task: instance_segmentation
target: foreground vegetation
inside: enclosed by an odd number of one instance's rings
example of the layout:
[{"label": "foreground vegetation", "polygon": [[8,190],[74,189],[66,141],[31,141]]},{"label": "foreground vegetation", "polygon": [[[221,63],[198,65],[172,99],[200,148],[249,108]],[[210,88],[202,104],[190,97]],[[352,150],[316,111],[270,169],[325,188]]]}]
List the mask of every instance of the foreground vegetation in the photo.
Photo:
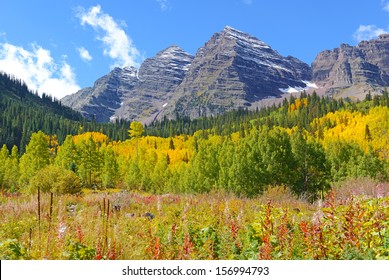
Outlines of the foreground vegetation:
[{"label": "foreground vegetation", "polygon": [[[388,225],[389,123],[389,95],[386,90],[381,96],[366,95],[365,101],[356,103],[301,93],[299,98],[292,97],[281,104],[251,112],[240,110],[215,117],[205,117],[198,120],[178,119],[171,121],[165,119],[147,127],[136,121],[131,123],[99,124],[85,119],[46,96],[42,98],[28,91],[25,85],[0,74],[0,176],[1,200],[0,258],[23,259],[314,259],[375,259],[388,258],[389,238]],[[367,189],[364,182],[371,182]],[[346,181],[355,180],[347,186]]]},{"label": "foreground vegetation", "polygon": [[0,237],[0,259],[389,259],[389,185],[379,184],[369,181],[358,180],[349,182],[333,189],[322,202],[311,204],[301,199],[296,199],[286,188],[278,187],[269,189],[260,197],[248,199],[220,193],[213,193],[205,195],[153,195],[115,191],[108,193],[89,193],[77,196],[65,195],[54,196],[42,195],[38,203],[37,196],[22,195],[14,197],[1,196],[0,209],[1,220]]}]

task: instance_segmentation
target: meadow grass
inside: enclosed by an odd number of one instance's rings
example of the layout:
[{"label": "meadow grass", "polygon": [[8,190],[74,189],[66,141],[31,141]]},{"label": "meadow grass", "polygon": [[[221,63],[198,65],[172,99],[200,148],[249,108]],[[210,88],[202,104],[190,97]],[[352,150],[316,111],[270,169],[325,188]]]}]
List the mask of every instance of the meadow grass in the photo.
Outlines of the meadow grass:
[{"label": "meadow grass", "polygon": [[224,193],[192,194],[183,195],[173,194],[156,195],[115,190],[95,193],[88,191],[79,196],[63,195],[51,198],[50,194],[40,194],[40,223],[38,215],[38,202],[37,195],[17,195],[11,196],[4,194],[0,197],[0,214],[1,218],[0,239],[0,259],[181,259],[363,259],[389,259],[389,199],[386,185],[354,181],[334,187],[324,200],[311,203],[293,196],[287,189],[280,187],[269,188],[263,195],[256,198],[243,198]]}]

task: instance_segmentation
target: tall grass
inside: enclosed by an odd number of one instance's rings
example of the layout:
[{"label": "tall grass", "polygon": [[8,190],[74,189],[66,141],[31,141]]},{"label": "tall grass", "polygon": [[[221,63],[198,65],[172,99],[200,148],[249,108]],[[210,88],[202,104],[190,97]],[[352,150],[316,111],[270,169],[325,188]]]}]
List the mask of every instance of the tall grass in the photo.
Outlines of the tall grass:
[{"label": "tall grass", "polygon": [[296,198],[283,187],[269,188],[263,196],[250,199],[237,197],[224,193],[218,193],[191,195],[157,195],[123,192],[110,192],[90,193],[79,196],[41,194],[38,202],[37,197],[20,195],[15,197],[0,196],[0,216],[2,216],[0,234],[0,259],[7,259],[372,259],[389,258],[389,200],[385,185],[362,181],[350,181],[341,186],[336,186],[323,201],[312,204],[303,199]]}]

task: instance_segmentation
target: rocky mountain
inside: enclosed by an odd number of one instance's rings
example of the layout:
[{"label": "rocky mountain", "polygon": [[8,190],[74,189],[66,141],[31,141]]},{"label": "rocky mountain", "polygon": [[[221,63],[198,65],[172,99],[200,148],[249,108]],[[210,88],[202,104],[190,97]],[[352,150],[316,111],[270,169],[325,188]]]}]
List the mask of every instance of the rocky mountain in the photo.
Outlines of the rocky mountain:
[{"label": "rocky mountain", "polygon": [[285,93],[295,93],[312,85],[319,94],[328,94],[335,97],[347,97],[363,99],[368,92],[380,95],[389,84],[389,35],[382,35],[373,40],[360,42],[356,47],[344,44],[337,48],[319,53],[311,67],[296,58],[290,56],[284,57],[260,40],[248,34],[226,26],[221,32],[215,33],[205,45],[199,49],[194,57],[184,51],[177,46],[172,46],[145,60],[139,69],[131,68],[115,68],[112,72],[96,81],[93,87],[83,89],[76,93],[61,100],[63,104],[71,107],[86,116],[104,122],[116,119],[140,120],[146,124],[165,116],[173,118],[177,115],[194,118],[206,115],[215,115],[240,107],[254,109],[281,96]]},{"label": "rocky mountain", "polygon": [[182,83],[177,89],[178,100],[169,108],[171,117],[176,114],[188,116],[193,118],[205,115],[213,115],[239,107],[256,108],[255,103],[267,97],[278,97],[286,90],[290,88],[305,88],[306,84],[302,81],[311,81],[311,71],[309,66],[296,58],[290,56],[284,57],[260,40],[248,34],[226,26],[223,31],[215,34],[196,54]]},{"label": "rocky mountain", "polygon": [[312,65],[312,79],[319,87],[325,93],[339,97],[350,97],[362,99],[369,90],[372,94],[380,94],[385,86],[389,86],[389,35],[382,35],[378,38],[373,40],[360,42],[357,46],[352,46],[344,44],[337,48],[319,53]]},{"label": "rocky mountain", "polygon": [[83,89],[72,95],[62,98],[62,103],[80,112],[85,116],[89,118],[94,118],[99,122],[106,122],[114,120],[117,118],[134,120],[135,119],[149,122],[158,115],[160,111],[164,109],[164,104],[168,103],[177,86],[181,83],[190,64],[193,58],[192,56],[176,46],[172,46],[160,52],[154,57],[145,60],[139,70],[132,67],[126,68],[115,68],[108,75],[104,76],[96,81],[93,87]]},{"label": "rocky mountain", "polygon": [[116,68],[106,75],[97,80],[92,87],[82,89],[76,93],[65,97],[61,100],[62,104],[70,107],[77,111],[81,112],[82,114],[90,119],[95,119],[99,122],[106,122],[111,121],[116,111],[122,106],[124,96],[129,94],[139,82],[137,77],[138,69],[131,67],[125,68]]},{"label": "rocky mountain", "polygon": [[146,59],[142,64],[138,72],[138,80],[136,86],[122,96],[122,105],[119,109],[115,111],[113,118],[121,118],[133,120],[136,119],[145,122],[150,122],[158,116],[172,99],[177,87],[180,85],[186,74],[194,57],[177,46],[172,46],[158,53],[155,57]]},{"label": "rocky mountain", "polygon": [[291,56],[284,57],[260,40],[248,34],[226,26],[221,32],[215,33],[209,41],[197,51],[195,58],[176,46],[172,46],[145,60],[139,69],[131,68],[116,68],[108,74],[97,80],[94,85],[62,99],[62,103],[80,112],[89,118],[94,118],[99,122],[105,122],[119,118],[132,120],[136,119],[147,123],[163,116],[173,117],[177,115],[195,117],[219,114],[225,111],[241,107],[256,108],[260,100],[270,97],[278,97],[284,92],[291,88],[306,88],[306,81],[311,80],[311,71],[308,65]]},{"label": "rocky mountain", "polygon": [[63,98],[62,102],[90,118],[94,117],[100,122],[112,120],[119,118],[131,120],[135,119],[148,123],[164,116],[174,118],[177,114],[181,116],[188,116],[193,118],[205,115],[215,115],[233,109],[242,107],[255,109],[260,101],[267,97],[276,98],[290,89],[307,87],[305,81],[311,80],[311,70],[309,66],[296,58],[290,56],[284,57],[260,40],[248,34],[226,26],[221,32],[215,33],[207,43],[199,49],[194,57],[176,46],[172,46],[158,53],[155,57],[146,59],[138,70],[131,68],[115,68],[112,72],[96,81],[93,87],[80,90],[76,94]]}]

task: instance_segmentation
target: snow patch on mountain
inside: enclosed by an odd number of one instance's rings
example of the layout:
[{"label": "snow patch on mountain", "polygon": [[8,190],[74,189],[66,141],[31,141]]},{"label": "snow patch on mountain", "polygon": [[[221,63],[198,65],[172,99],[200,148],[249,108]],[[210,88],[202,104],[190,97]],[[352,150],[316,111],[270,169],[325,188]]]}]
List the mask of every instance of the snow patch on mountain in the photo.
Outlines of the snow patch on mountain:
[{"label": "snow patch on mountain", "polygon": [[306,84],[306,87],[293,87],[289,86],[288,88],[279,88],[280,91],[284,93],[294,93],[303,92],[301,91],[312,89],[310,88],[318,89],[318,86],[314,83],[308,82],[310,81],[303,81],[305,80],[301,81],[305,84]]}]

